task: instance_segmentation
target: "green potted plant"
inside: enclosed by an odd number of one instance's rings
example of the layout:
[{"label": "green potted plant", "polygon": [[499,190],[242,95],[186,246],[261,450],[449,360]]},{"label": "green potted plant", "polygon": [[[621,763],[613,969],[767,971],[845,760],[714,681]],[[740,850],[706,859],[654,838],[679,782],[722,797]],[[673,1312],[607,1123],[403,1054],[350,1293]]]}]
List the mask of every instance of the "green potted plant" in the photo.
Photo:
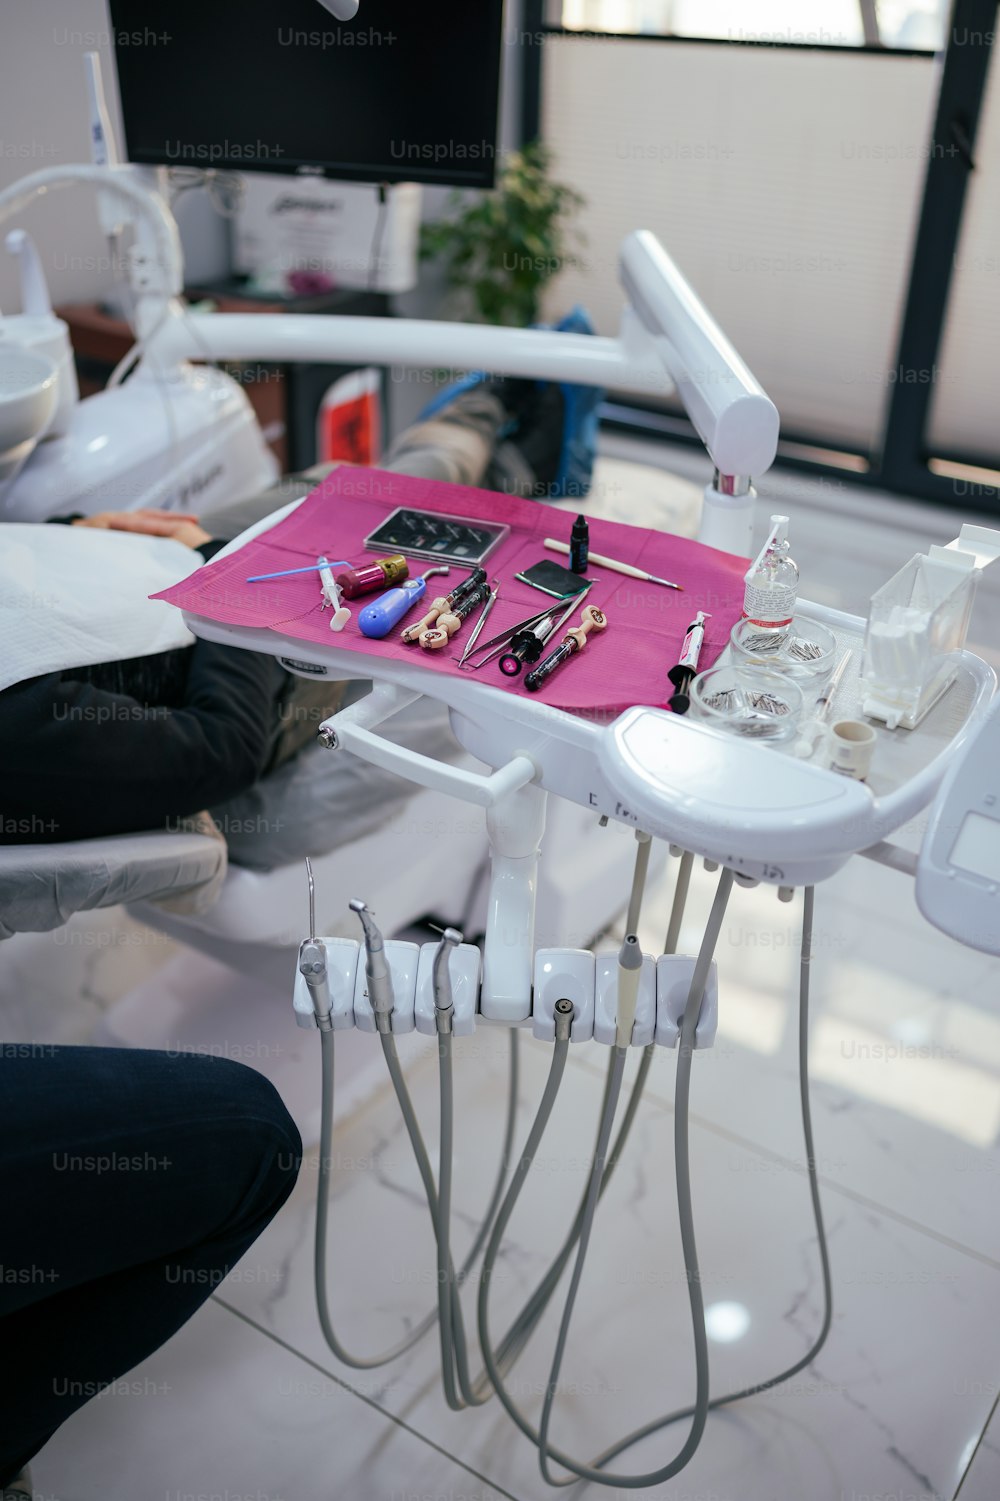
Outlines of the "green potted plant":
[{"label": "green potted plant", "polygon": [[571,187],[551,180],[551,151],[537,141],[506,157],[495,188],[473,197],[455,190],[448,199],[449,216],[421,227],[420,259],[440,261],[444,264],[447,285],[460,303],[462,314],[473,321],[523,327],[538,321],[542,291],[549,280],[565,267],[584,265],[575,250],[585,239],[570,223],[586,200]]}]

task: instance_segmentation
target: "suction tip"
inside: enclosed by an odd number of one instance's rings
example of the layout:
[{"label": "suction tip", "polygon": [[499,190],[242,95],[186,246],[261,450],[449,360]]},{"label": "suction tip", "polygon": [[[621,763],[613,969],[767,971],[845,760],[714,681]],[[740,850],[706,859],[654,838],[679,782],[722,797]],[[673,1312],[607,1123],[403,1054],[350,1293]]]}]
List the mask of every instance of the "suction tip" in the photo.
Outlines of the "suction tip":
[{"label": "suction tip", "polygon": [[644,957],[636,934],[630,934],[625,937],[619,953],[619,965],[623,968],[629,970],[635,970],[642,967]]}]

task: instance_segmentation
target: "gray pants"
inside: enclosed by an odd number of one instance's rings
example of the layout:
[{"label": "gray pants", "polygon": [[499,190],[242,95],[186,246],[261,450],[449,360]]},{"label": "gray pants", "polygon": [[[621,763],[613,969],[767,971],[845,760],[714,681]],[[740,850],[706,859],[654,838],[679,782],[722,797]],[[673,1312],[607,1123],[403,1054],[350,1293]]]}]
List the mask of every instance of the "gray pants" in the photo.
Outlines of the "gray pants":
[{"label": "gray pants", "polygon": [[[366,680],[343,685],[298,680],[283,712],[287,722],[280,765],[250,790],[210,811],[225,834],[233,864],[263,871],[316,855],[366,836],[391,819],[415,793],[414,785],[345,753],[327,750],[315,740],[317,725],[338,707],[365,695],[372,685]],[[400,436],[380,466],[398,473],[475,486],[482,484],[494,456],[497,433],[506,416],[500,402],[487,392],[472,391],[461,397],[437,418],[409,429]],[[421,699],[388,722],[380,733],[438,760],[454,760],[463,753],[451,732],[447,709],[432,699]],[[202,518],[215,536],[229,540],[255,522],[315,487],[321,474],[287,477],[275,489]]]}]

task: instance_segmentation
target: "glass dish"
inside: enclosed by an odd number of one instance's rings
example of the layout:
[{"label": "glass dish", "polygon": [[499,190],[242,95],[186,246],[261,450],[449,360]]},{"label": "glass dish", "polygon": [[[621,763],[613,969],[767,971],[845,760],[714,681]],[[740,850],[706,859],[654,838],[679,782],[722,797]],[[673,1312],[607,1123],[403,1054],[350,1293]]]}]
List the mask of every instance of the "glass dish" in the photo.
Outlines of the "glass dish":
[{"label": "glass dish", "polygon": [[790,739],[795,735],[803,710],[803,694],[797,682],[787,674],[756,665],[740,666],[732,664],[713,668],[695,678],[691,690],[691,715],[704,723],[747,738],[772,741]]},{"label": "glass dish", "polygon": [[761,666],[796,679],[807,694],[814,688],[818,691],[832,672],[841,654],[836,637],[829,628],[805,615],[795,614],[790,626],[780,639],[743,619],[733,627],[730,638],[733,666]]}]

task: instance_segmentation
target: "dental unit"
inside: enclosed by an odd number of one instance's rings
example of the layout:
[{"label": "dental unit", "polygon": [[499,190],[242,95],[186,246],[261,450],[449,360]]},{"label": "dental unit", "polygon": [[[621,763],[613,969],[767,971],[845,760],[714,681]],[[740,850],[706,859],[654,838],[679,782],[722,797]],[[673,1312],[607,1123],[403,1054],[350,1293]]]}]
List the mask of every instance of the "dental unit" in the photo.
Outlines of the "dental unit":
[{"label": "dental unit", "polygon": [[[596,569],[674,591],[687,588],[689,560],[678,543],[678,582],[590,550],[586,588],[479,643],[488,619],[517,608],[479,566],[398,637],[390,635],[448,563],[411,578],[404,554],[365,560],[334,577],[334,562],[248,577],[239,550],[299,512],[296,501],[220,552],[198,577],[231,565],[242,582],[318,571],[334,629],[238,623],[203,603],[183,602],[185,623],[201,638],[270,654],[302,674],[373,681],[372,691],[319,726],[320,744],[482,809],[490,842],[489,886],[482,948],[453,927],[423,946],[386,937],[376,921],[378,893],[349,900],[361,940],[317,933],[315,879],[307,861],[309,930],[298,949],[292,999],[296,1024],[319,1031],[322,1111],[314,1260],[318,1319],[331,1352],[348,1368],[370,1370],[399,1358],[436,1327],[445,1402],[457,1412],[495,1399],[537,1451],[542,1476],[554,1486],[580,1479],[624,1490],[658,1486],[684,1470],[702,1442],[710,1413],[779,1386],[812,1363],[831,1331],[833,1288],[818,1182],[808,1083],[809,988],[815,887],[860,854],[915,876],[919,906],[934,925],[984,952],[1000,953],[1000,708],[993,669],[964,646],[976,571],[1000,551],[987,529],[965,529],[950,558],[936,548],[864,619],[812,603],[800,609],[836,642],[824,676],[806,677],[816,657],[771,666],[735,661],[733,641],[715,643],[729,655],[697,677],[710,611],[697,610],[678,659],[675,639],[643,701],[613,712],[556,701],[628,664],[629,623],[623,608],[606,638]],[[643,393],[677,391],[714,463],[698,542],[727,555],[731,576],[742,584],[751,555],[752,477],[767,472],[777,454],[778,412],[655,238],[640,230],[623,243],[620,270],[628,304],[618,339],[399,319],[188,313],[181,305],[180,246],[159,173],[117,164],[111,151],[101,165],[46,168],[0,194],[0,220],[53,190],[81,182],[97,189],[102,222],[132,226],[137,344],[133,379],[77,406],[67,395],[62,432],[31,431],[10,446],[8,473],[0,469],[0,508],[9,519],[32,519],[85,505],[95,510],[127,475],[137,504],[176,506],[209,456],[231,495],[272,481],[275,469],[240,389],[219,371],[192,368],[189,359],[313,359],[478,369]],[[698,1055],[713,1044],[726,988],[715,955],[727,910],[742,888],[766,885],[784,902],[802,888],[798,1052],[803,1149],[824,1304],[809,1350],[787,1368],[720,1395],[711,1385],[689,1155],[690,1098]],[[683,1273],[693,1343],[694,1399],[645,1423],[586,1461],[551,1438],[574,1314],[597,1214],[627,1149],[657,1048],[676,1053],[672,1151]],[[357,1355],[337,1335],[328,1291],[336,1033],[351,1029],[376,1035],[423,1189],[434,1240],[435,1302],[391,1350]],[[572,1046],[609,1050],[586,1185],[551,1261],[505,1329],[495,1330],[490,1297],[506,1234],[554,1114]],[[636,849],[621,944],[607,951],[535,945],[535,896],[549,793],[635,831]],[[508,1029],[509,1085],[489,1201],[464,1259],[456,1265],[452,1244],[456,1041],[490,1025]],[[787,519],[775,517],[767,545],[747,576],[746,618],[768,645],[799,639],[798,573],[783,539]],[[806,700],[820,729],[864,692],[884,715],[868,780],[838,774],[814,756],[812,723],[798,729]],[[447,707],[456,739],[485,771],[434,760],[379,733],[381,726],[425,694]],[[425,1142],[396,1043],[411,1031],[436,1042],[439,1112],[436,1152]],[[653,840],[665,842],[678,864],[662,950],[643,954],[638,935]],[[563,1298],[539,1413],[529,1415],[515,1398],[510,1374],[558,1296]],[[516,1140],[519,1033],[551,1045],[548,1073],[524,1143]],[[698,952],[678,952],[694,861],[719,875]],[[619,1455],[678,1423],[687,1427],[673,1454],[647,1473],[619,1473]],[[177,403],[171,443],[134,442],[165,381]],[[436,632],[444,645],[478,604],[484,608],[462,657],[403,648]],[[902,828],[931,809],[919,856],[895,840]],[[462,1298],[478,1262],[474,1356]],[[720,723],[726,693],[753,706],[741,725]],[[579,609],[583,619],[543,661],[545,646]],[[370,591],[384,589],[351,620],[342,602]],[[669,661],[673,712],[658,706]],[[571,556],[572,542],[546,537],[544,548]],[[626,1092],[625,1064],[634,1049],[639,1067]],[[888,725],[913,723],[903,740]],[[711,675],[730,674],[713,695]]]}]

